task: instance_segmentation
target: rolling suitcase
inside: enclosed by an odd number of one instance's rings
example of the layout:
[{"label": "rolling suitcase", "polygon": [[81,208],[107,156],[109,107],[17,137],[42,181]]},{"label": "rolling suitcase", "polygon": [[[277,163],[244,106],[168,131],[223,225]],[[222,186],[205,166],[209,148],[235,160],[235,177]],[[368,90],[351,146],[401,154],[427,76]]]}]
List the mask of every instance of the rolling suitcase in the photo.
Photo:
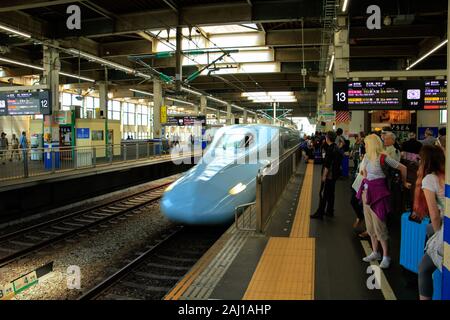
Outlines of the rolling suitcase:
[{"label": "rolling suitcase", "polygon": [[442,273],[441,273],[438,268],[433,274],[433,295],[432,300],[441,300],[442,292]]},{"label": "rolling suitcase", "polygon": [[426,227],[430,222],[429,218],[424,218],[420,223],[411,219],[409,211],[402,214],[401,221],[401,236],[400,259],[400,265],[401,265],[408,270],[418,274],[418,267],[424,254],[424,250],[426,237]]},{"label": "rolling suitcase", "polygon": [[322,164],[322,152],[320,149],[316,151],[314,151],[314,164]]}]

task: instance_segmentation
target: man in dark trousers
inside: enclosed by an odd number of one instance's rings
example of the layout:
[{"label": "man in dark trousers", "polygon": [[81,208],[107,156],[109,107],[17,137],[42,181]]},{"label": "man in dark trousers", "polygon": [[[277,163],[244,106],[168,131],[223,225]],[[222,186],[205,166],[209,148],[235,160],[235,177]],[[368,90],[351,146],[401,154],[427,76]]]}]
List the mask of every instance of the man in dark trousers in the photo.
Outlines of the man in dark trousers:
[{"label": "man in dark trousers", "polygon": [[320,201],[318,210],[310,217],[313,219],[323,219],[323,216],[333,217],[334,215],[335,189],[336,181],[340,176],[341,164],[343,157],[342,153],[336,143],[336,133],[330,130],[326,135],[326,145],[327,145],[325,157],[323,163],[321,180]]}]

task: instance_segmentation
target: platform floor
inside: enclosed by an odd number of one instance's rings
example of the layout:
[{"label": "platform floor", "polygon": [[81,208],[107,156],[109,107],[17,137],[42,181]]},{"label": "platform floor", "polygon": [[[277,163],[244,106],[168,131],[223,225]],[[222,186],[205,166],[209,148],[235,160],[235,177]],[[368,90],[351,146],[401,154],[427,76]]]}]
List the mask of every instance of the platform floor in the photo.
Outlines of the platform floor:
[{"label": "platform floor", "polygon": [[[322,220],[312,220],[308,217],[318,208],[321,165],[301,165],[282,198],[264,234],[234,230],[221,244],[221,252],[233,247],[238,253],[224,261],[215,263],[222,268],[219,275],[209,276],[207,272],[198,275],[198,279],[191,279],[191,287],[195,287],[197,291],[203,290],[209,293],[201,295],[191,295],[189,286],[175,298],[172,294],[171,299],[225,299],[310,300],[314,299],[323,300],[337,299],[352,300],[372,300],[417,299],[417,275],[404,270],[399,264],[400,217],[391,217],[389,222],[391,253],[393,264],[389,269],[381,272],[381,289],[369,289],[367,285],[369,265],[361,260],[370,249],[369,243],[358,238],[352,227],[355,217],[350,201],[351,180],[347,179],[338,180],[336,189],[335,217]],[[231,241],[239,233],[241,240],[239,246],[234,245]],[[215,277],[213,282],[210,277]]]}]

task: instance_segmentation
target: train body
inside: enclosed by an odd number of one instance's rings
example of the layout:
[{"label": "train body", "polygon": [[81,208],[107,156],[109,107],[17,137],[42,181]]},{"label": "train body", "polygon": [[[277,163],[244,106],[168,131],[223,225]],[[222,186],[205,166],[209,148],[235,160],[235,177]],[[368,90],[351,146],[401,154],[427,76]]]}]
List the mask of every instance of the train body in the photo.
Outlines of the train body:
[{"label": "train body", "polygon": [[255,125],[235,125],[224,127],[218,130],[200,162],[167,188],[161,200],[161,211],[168,219],[180,223],[193,225],[222,224],[232,220],[234,216],[235,208],[240,205],[255,201],[256,193],[256,179],[259,169],[265,166],[272,160],[278,157],[299,144],[300,140],[298,131],[281,127],[253,124]]}]

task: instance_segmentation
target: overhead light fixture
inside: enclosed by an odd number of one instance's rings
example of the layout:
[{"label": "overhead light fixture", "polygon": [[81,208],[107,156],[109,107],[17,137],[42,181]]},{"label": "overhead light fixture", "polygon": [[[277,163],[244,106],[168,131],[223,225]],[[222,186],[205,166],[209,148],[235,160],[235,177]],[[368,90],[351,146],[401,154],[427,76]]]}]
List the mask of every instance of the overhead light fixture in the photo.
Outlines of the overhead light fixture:
[{"label": "overhead light fixture", "polygon": [[202,93],[199,92],[186,87],[181,87],[181,90],[187,92],[198,96],[202,96]]},{"label": "overhead light fixture", "polygon": [[334,64],[335,57],[334,53],[331,58],[329,69],[329,72],[331,72]]},{"label": "overhead light fixture", "polygon": [[342,8],[342,12],[346,12],[347,10],[348,5],[349,1],[350,0],[344,0],[344,2]]},{"label": "overhead light fixture", "polygon": [[[30,68],[42,71],[44,71],[44,68],[40,66],[30,64],[6,58],[0,57],[0,61],[1,61],[12,64]],[[63,76],[69,77],[86,81],[91,82],[96,82],[94,81],[96,80],[85,77],[67,73],[63,72],[59,72],[60,75]]]},{"label": "overhead light fixture", "polygon": [[149,92],[148,92],[135,89],[128,89],[133,92],[138,93],[145,95],[152,96],[153,98],[154,94]]},{"label": "overhead light fixture", "polygon": [[78,55],[87,59],[110,67],[119,70],[123,71],[127,73],[135,73],[135,70],[124,66],[114,62],[83,52],[75,49],[69,49],[70,52],[75,55],[78,56]]},{"label": "overhead light fixture", "polygon": [[0,30],[6,31],[13,34],[23,37],[27,38],[31,38],[31,35],[27,33],[22,32],[12,28],[0,24]]},{"label": "overhead light fixture", "polygon": [[184,101],[179,99],[168,97],[166,97],[166,99],[172,101],[181,103],[193,106],[195,106],[195,104],[190,102]]},{"label": "overhead light fixture", "polygon": [[231,105],[231,106],[239,110],[244,111],[245,109],[234,104]]},{"label": "overhead light fixture", "polygon": [[94,81],[96,80],[85,77],[76,75],[63,72],[59,72],[60,75],[68,77],[77,79],[86,81],[91,82],[96,82]]},{"label": "overhead light fixture", "polygon": [[416,65],[435,52],[442,47],[448,43],[448,39],[446,39],[446,40],[442,42],[428,52],[424,55],[409,66],[405,69],[408,71]]},{"label": "overhead light fixture", "polygon": [[207,96],[207,98],[218,103],[225,104],[223,105],[228,105],[228,103],[224,101],[219,99],[212,96]]},{"label": "overhead light fixture", "polygon": [[21,66],[28,67],[30,68],[39,70],[44,71],[44,68],[39,66],[33,65],[26,63],[1,57],[0,56],[0,61]]}]

